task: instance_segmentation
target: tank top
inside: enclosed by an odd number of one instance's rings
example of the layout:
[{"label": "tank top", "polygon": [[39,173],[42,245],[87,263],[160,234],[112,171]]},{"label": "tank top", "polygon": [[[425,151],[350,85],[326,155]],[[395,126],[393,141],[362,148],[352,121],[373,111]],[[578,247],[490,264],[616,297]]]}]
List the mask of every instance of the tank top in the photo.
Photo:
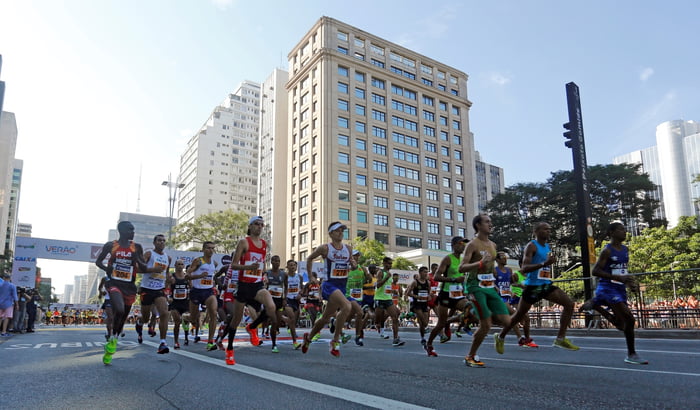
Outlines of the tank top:
[{"label": "tank top", "polygon": [[362,294],[364,282],[364,270],[359,264],[356,269],[350,271],[348,275],[346,290],[346,296],[356,300],[360,300],[362,298]]},{"label": "tank top", "polygon": [[179,279],[175,277],[175,281],[171,286],[173,300],[178,301],[187,300],[189,295],[189,284],[187,279]]},{"label": "tank top", "polygon": [[431,284],[429,279],[422,283],[417,280],[413,292],[417,297],[415,298],[415,302],[424,303],[428,301],[430,297]]},{"label": "tank top", "polygon": [[161,290],[165,288],[166,277],[169,264],[169,258],[167,254],[160,254],[154,251],[151,251],[150,259],[147,264],[148,268],[156,267],[161,267],[163,270],[159,273],[144,273],[142,278],[141,287],[146,289]]},{"label": "tank top", "polygon": [[[627,275],[628,273],[627,266],[628,268],[629,256],[628,249],[624,244],[620,250],[616,250],[611,244],[607,244],[606,249],[610,250],[610,255],[603,269],[606,272],[615,275]],[[621,282],[605,278],[599,278],[598,288],[625,290],[625,285]]]},{"label": "tank top", "polygon": [[112,249],[110,252],[110,257],[107,265],[112,268],[111,274],[108,277],[112,284],[125,283],[135,283],[135,274],[136,272],[133,259],[136,248],[135,243],[131,240],[128,247],[121,247],[118,241],[114,240],[112,245]]},{"label": "tank top", "polygon": [[512,295],[511,288],[511,280],[512,274],[510,268],[505,267],[503,271],[497,266],[495,267],[496,273],[496,286],[501,296],[508,297]]},{"label": "tank top", "polygon": [[[248,250],[241,258],[238,264],[243,265],[249,265],[259,263],[261,267],[264,266],[264,263],[266,256],[267,245],[265,240],[261,239],[262,246],[258,248],[250,237],[245,237],[248,245]],[[245,270],[239,271],[238,279],[240,283],[259,283],[263,281],[263,272],[261,268],[257,270]]]},{"label": "tank top", "polygon": [[524,282],[525,277],[520,271],[516,271],[515,274],[517,275],[518,281],[511,284],[511,291],[514,296],[517,297],[521,297],[523,290],[521,287],[518,287],[512,286],[512,284],[520,284]]},{"label": "tank top", "polygon": [[224,291],[231,293],[235,295],[237,291],[239,274],[239,270],[232,268],[232,264],[229,264],[225,275],[224,276]]},{"label": "tank top", "polygon": [[[442,286],[442,291],[448,292],[450,299],[460,299],[464,297],[464,283],[459,283],[445,282]],[[464,274],[459,272],[460,259],[453,253],[449,255],[450,259],[450,264],[447,270],[443,276],[450,278],[455,278],[459,279],[464,277]]]},{"label": "tank top", "polygon": [[377,281],[377,279],[374,275],[371,282],[363,284],[363,295],[372,296],[376,295],[375,294],[375,289]]},{"label": "tank top", "polygon": [[[535,286],[553,283],[551,281],[552,275],[551,266],[547,266],[528,273],[526,278],[523,283],[528,286]],[[531,260],[531,264],[540,264],[545,262],[551,250],[549,243],[545,243],[545,245],[541,245],[537,240],[533,240],[530,242],[536,245],[536,251]]]},{"label": "tank top", "polygon": [[[382,276],[378,277],[377,280],[375,295],[375,300],[392,300],[392,292],[391,273],[383,270],[382,270],[377,274]],[[389,278],[381,287],[377,284],[382,281],[387,275]]]},{"label": "tank top", "polygon": [[327,243],[328,253],[325,260],[325,266],[328,277],[327,281],[341,288],[346,286],[350,265],[350,252],[347,245],[343,244],[341,249],[335,249],[332,243]]},{"label": "tank top", "polygon": [[271,270],[266,272],[268,280],[268,290],[272,297],[278,299],[284,297],[284,278],[286,274],[283,270],[279,270],[275,275]]},{"label": "tank top", "polygon": [[297,272],[293,276],[287,275],[287,299],[296,299],[299,294],[301,286],[301,277]]},{"label": "tank top", "polygon": [[205,263],[204,259],[200,257],[200,265],[196,271],[191,274],[195,276],[200,275],[206,272],[207,276],[197,279],[192,280],[192,288],[197,289],[209,289],[213,288],[214,284],[214,276],[216,269],[213,259],[210,263]]},{"label": "tank top", "polygon": [[317,283],[309,283],[308,288],[308,292],[307,299],[311,300],[318,301],[320,296],[319,295],[320,285]]}]

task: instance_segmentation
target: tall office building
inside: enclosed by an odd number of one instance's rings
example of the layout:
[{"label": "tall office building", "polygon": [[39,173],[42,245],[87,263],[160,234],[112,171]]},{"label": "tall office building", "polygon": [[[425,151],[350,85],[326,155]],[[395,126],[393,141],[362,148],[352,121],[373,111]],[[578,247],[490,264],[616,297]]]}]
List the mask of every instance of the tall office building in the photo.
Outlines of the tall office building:
[{"label": "tall office building", "polygon": [[331,221],[339,220],[349,224],[348,238],[365,237],[382,242],[390,253],[422,248],[450,250],[450,237],[458,235],[467,237],[471,219],[477,211],[474,144],[468,116],[471,103],[467,97],[467,75],[459,70],[346,24],[323,16],[289,53],[290,78],[287,84],[290,128],[288,172],[288,256],[303,260],[313,248],[328,241],[327,227]]},{"label": "tall office building", "polygon": [[66,284],[64,287],[64,292],[62,296],[61,294],[60,302],[63,303],[76,303],[73,301],[74,293],[74,285],[72,284]]},{"label": "tall office building", "polygon": [[494,165],[482,161],[480,154],[476,151],[475,158],[475,172],[478,200],[478,211],[483,212],[488,202],[496,195],[505,191],[504,180],[504,174],[503,169]]},{"label": "tall office building", "polygon": [[269,244],[269,255],[279,254],[285,261],[287,233],[287,224],[288,214],[285,206],[287,199],[287,163],[289,155],[288,144],[288,116],[287,93],[285,86],[288,79],[288,72],[276,68],[267,79],[262,83],[260,103],[260,132],[259,155],[259,197],[257,214],[263,217],[267,226],[263,231],[263,237]]},{"label": "tall office building", "polygon": [[31,237],[32,233],[32,224],[24,223],[19,222],[17,228],[17,236],[20,237]]},{"label": "tall office building", "polygon": [[[8,112],[0,112],[0,215],[0,231],[5,237],[8,230],[8,222],[10,213],[11,193],[12,193],[15,158],[14,158],[18,133],[16,121],[14,113]],[[0,254],[5,255],[7,249],[11,249],[6,238],[0,246]],[[14,225],[11,229],[15,229]]]},{"label": "tall office building", "polygon": [[8,216],[7,228],[5,242],[5,250],[15,250],[15,239],[18,234],[18,226],[19,224],[17,218],[18,214],[21,186],[21,182],[23,166],[23,161],[18,159],[14,159],[13,164],[13,168]]},{"label": "tall office building", "polygon": [[[135,229],[134,242],[141,244],[144,250],[153,249],[153,238],[159,234],[163,235],[167,238],[169,227],[175,225],[175,220],[168,217],[155,216],[136,213],[120,212],[118,221],[114,226],[123,221],[128,221],[132,223]],[[107,241],[118,239],[119,235],[117,229],[110,229]]]},{"label": "tall office building", "polygon": [[257,212],[258,198],[258,164],[260,84],[249,81],[245,81],[219,105],[216,107],[202,127],[188,142],[185,152],[181,155],[179,182],[184,184],[178,199],[178,223],[192,222],[197,216],[230,209],[252,215]]},{"label": "tall office building", "polygon": [[694,121],[674,120],[665,122],[657,126],[656,131],[657,146],[655,146],[613,158],[613,163],[641,163],[644,172],[648,173],[652,182],[659,186],[659,190],[650,194],[662,201],[664,215],[670,227],[675,226],[681,216],[700,216],[700,209],[695,201],[700,199],[700,183],[692,183],[693,179],[700,174],[700,123]]}]

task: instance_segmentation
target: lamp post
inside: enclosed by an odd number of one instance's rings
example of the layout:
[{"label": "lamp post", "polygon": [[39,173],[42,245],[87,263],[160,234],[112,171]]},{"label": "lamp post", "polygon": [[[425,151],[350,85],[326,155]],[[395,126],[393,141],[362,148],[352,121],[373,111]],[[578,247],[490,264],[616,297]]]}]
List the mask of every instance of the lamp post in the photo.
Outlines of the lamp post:
[{"label": "lamp post", "polygon": [[172,182],[171,178],[171,174],[169,173],[167,181],[163,181],[162,185],[168,187],[169,197],[168,195],[169,207],[169,221],[168,242],[170,245],[172,235],[172,231],[174,208],[176,200],[177,194],[177,190],[184,187],[185,185],[184,183],[176,182]]}]

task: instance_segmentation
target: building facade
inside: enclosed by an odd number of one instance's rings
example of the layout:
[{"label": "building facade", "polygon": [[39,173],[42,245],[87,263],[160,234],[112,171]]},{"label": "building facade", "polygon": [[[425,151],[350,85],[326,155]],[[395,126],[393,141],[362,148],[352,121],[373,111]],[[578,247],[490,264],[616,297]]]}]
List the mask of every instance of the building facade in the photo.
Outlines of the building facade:
[{"label": "building facade", "polygon": [[657,146],[652,147],[630,153],[613,158],[615,164],[625,163],[642,164],[643,171],[649,174],[650,178],[659,188],[650,194],[663,203],[658,216],[667,218],[669,228],[675,226],[681,216],[700,216],[700,210],[696,201],[700,198],[700,183],[693,183],[694,178],[700,174],[700,123],[695,121],[674,120],[665,122],[657,126],[656,133]]},{"label": "building facade", "polygon": [[497,194],[505,192],[504,179],[504,174],[503,169],[494,165],[482,161],[479,153],[477,152],[475,156],[475,174],[477,190],[478,206],[478,211],[483,212],[488,202]]},{"label": "building facade", "polygon": [[5,250],[15,250],[15,239],[19,232],[18,212],[21,189],[21,184],[23,165],[23,160],[14,159],[13,164],[13,168],[8,216],[7,228],[5,242]]},{"label": "building facade", "polygon": [[288,116],[287,93],[285,87],[288,77],[288,72],[276,68],[269,77],[262,83],[260,104],[259,183],[259,197],[257,214],[263,217],[267,226],[263,231],[263,238],[269,243],[269,250],[268,255],[281,254],[284,261],[286,253],[287,224],[288,214],[285,206],[287,199],[287,163],[289,155],[288,147]]},{"label": "building facade", "polygon": [[14,113],[10,112],[0,112],[0,231],[5,239],[0,247],[0,253],[4,256],[7,250],[15,249],[10,247],[9,238],[7,237],[8,229],[14,234],[16,227],[9,224],[10,206],[12,199],[13,182],[15,159],[15,152],[18,133],[16,121]]},{"label": "building facade", "polygon": [[22,222],[18,223],[17,232],[17,236],[22,237],[31,237],[32,233],[32,224],[26,223],[20,223]]},{"label": "building facade", "polygon": [[[136,213],[120,212],[117,224],[123,221],[128,221],[132,223],[135,229],[134,242],[141,244],[145,251],[153,248],[153,240],[156,235],[163,235],[167,238],[169,227],[175,225],[175,220],[168,217],[155,216]],[[110,229],[107,241],[115,240],[119,238],[119,232],[115,229]]]},{"label": "building facade", "polygon": [[420,248],[450,250],[450,238],[455,235],[468,236],[471,218],[477,211],[474,140],[469,128],[469,111],[471,104],[467,97],[467,75],[461,71],[329,17],[322,17],[289,53],[290,78],[287,84],[289,112],[289,131],[287,247],[290,258],[303,260],[313,248],[328,241],[327,228],[330,222],[338,220],[348,223],[347,238],[364,237],[381,241],[390,253]]},{"label": "building facade", "polygon": [[246,212],[249,216],[257,212],[258,198],[258,164],[260,84],[245,80],[233,93],[229,94],[222,104],[216,107],[200,130],[189,140],[185,152],[181,155],[179,181],[184,184],[178,199],[178,223],[192,222],[198,216],[229,209]]}]

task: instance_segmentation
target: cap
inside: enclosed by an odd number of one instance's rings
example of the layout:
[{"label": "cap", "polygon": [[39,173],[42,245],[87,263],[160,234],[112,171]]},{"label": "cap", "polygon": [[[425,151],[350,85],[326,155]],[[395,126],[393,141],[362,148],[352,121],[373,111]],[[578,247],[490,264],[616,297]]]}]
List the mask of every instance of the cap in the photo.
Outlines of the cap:
[{"label": "cap", "polygon": [[355,249],[353,249],[352,254],[353,256],[357,255],[361,255],[361,252],[359,250]]},{"label": "cap", "polygon": [[347,227],[346,225],[341,223],[342,222],[335,222],[329,226],[328,231],[329,233],[341,228],[346,229],[347,229]]},{"label": "cap", "polygon": [[252,216],[249,221],[249,225],[251,225],[258,221],[263,221],[263,217],[261,216]]},{"label": "cap", "polygon": [[468,242],[468,240],[460,236],[456,236],[451,239],[451,243],[453,246],[458,243],[461,242]]}]

